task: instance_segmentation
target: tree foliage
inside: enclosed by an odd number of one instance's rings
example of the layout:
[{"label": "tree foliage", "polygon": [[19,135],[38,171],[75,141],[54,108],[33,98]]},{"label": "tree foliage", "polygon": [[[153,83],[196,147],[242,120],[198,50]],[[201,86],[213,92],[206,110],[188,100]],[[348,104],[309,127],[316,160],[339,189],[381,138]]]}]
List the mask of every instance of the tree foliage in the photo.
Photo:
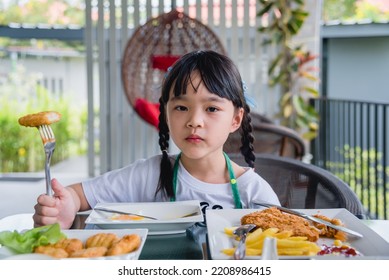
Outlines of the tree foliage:
[{"label": "tree foliage", "polygon": [[0,8],[0,25],[7,25],[11,23],[36,24],[66,25],[73,24],[83,26],[84,24],[84,9],[82,0],[73,1],[65,0],[34,0],[26,1],[10,0],[7,4],[3,4]]},{"label": "tree foliage", "polygon": [[389,1],[371,0],[323,0],[322,18],[324,21],[339,20],[364,20],[368,19],[374,22],[385,21],[389,20]]},{"label": "tree foliage", "polygon": [[364,1],[359,1],[356,3],[355,16],[356,20],[363,19],[369,19],[373,21],[373,22],[388,21],[389,19],[389,1],[381,1],[380,3],[370,0],[371,1],[366,0]]},{"label": "tree foliage", "polygon": [[324,21],[347,19],[348,19],[352,18],[355,14],[355,4],[356,0],[324,0],[323,2],[322,17]]},{"label": "tree foliage", "polygon": [[[28,1],[10,0],[7,3],[1,2],[0,9],[0,25],[18,24],[42,26],[43,25],[50,27],[59,25],[64,26],[74,25],[82,27],[84,24],[84,4],[83,0],[32,0]],[[0,46],[30,46],[39,49],[49,48],[52,47],[76,49],[80,51],[84,49],[82,42],[74,42],[70,41],[62,42],[54,40],[38,40],[34,39],[28,40],[13,40],[9,38],[0,38]]]},{"label": "tree foliage", "polygon": [[[84,17],[84,0],[8,0],[6,1],[0,1],[0,25],[7,25],[11,23],[50,24],[63,24],[61,25],[74,24],[83,26],[85,22]],[[324,21],[333,20],[356,19],[367,18],[373,20],[389,20],[389,4],[384,5],[385,1],[373,0],[323,0],[322,18]]]}]

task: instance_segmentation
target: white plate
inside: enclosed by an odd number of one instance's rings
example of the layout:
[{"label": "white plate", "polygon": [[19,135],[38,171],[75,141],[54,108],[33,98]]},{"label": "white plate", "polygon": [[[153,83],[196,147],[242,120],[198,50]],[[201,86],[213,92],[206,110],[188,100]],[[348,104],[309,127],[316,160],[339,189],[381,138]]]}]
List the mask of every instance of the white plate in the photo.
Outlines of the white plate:
[{"label": "white plate", "polygon": [[[389,256],[389,243],[387,242],[373,230],[368,227],[346,209],[297,209],[300,211],[309,214],[317,214],[319,213],[330,218],[339,218],[345,225],[345,226],[362,234],[365,237],[358,239],[350,239],[346,242],[358,251],[362,253],[364,257],[380,257]],[[206,210],[206,216],[208,235],[208,242],[210,253],[212,259],[231,259],[233,258],[221,252],[222,249],[234,247],[233,240],[224,233],[224,228],[227,227],[239,226],[241,217],[247,214],[260,210],[261,209],[222,209],[218,210]],[[320,238],[317,242],[318,245],[326,244],[327,245],[332,245],[334,240],[327,238]],[[295,256],[297,257],[290,256],[286,257],[280,256],[280,259],[285,258],[307,258],[306,256],[302,257]],[[334,256],[314,256],[314,258],[329,258]],[[260,259],[260,256],[254,257],[248,256],[247,259]],[[337,257],[341,258],[345,257]]]},{"label": "white plate", "polygon": [[[142,250],[147,237],[148,229],[117,229],[113,230],[61,230],[68,238],[76,238],[80,239],[84,244],[87,238],[95,234],[103,232],[106,233],[115,233],[119,237],[130,234],[138,234],[141,238],[141,244],[138,249],[130,253],[121,255],[93,258],[88,258],[90,259],[105,260],[103,259],[112,260],[137,260],[139,257]],[[56,259],[49,256],[41,254],[16,254],[12,252],[12,251],[5,247],[0,247],[0,259],[24,260],[41,259],[41,260]],[[88,259],[86,258],[78,258],[81,259]]]},{"label": "white plate", "polygon": [[33,214],[31,213],[25,213],[21,214],[17,214],[5,217],[1,219],[0,220],[0,231],[10,230],[14,230],[21,231],[27,229],[31,229],[33,226],[33,217],[32,219]]},{"label": "white plate", "polygon": [[[106,229],[133,228],[147,228],[150,235],[161,234],[173,234],[183,232],[192,225],[197,222],[202,222],[204,218],[201,211],[199,201],[195,200],[189,201],[165,202],[139,203],[100,203],[96,205],[96,208],[101,207],[153,217],[157,218],[158,220],[145,219],[143,220],[113,220],[112,218],[116,214],[93,210],[85,221],[86,225],[91,224]],[[194,216],[179,218],[183,216],[195,212]]]}]

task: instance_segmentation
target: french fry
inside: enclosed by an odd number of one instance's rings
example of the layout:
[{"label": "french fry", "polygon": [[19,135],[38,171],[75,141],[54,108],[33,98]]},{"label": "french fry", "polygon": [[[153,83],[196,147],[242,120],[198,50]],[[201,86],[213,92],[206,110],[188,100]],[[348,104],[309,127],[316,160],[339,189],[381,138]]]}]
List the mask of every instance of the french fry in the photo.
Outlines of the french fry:
[{"label": "french fry", "polygon": [[239,228],[236,226],[234,227],[225,227],[224,230],[225,233],[230,236],[233,236],[233,233],[236,228]]},{"label": "french fry", "polygon": [[257,236],[256,239],[252,240],[250,237],[250,241],[251,242],[247,243],[247,238],[248,240],[251,234],[248,234],[246,241],[247,248],[248,247],[257,248],[262,249],[262,246],[264,241],[266,237],[274,237],[274,236],[278,231],[278,229],[276,228],[271,228],[267,229]]},{"label": "french fry", "polygon": [[248,234],[246,240],[246,242],[247,246],[251,244],[261,243],[267,237],[272,237],[274,234],[278,232],[278,229],[274,228],[271,228],[267,229],[264,231],[261,229],[259,228],[254,231]]},{"label": "french fry", "polygon": [[289,240],[302,241],[307,240],[307,237],[303,236],[292,236],[288,238]]},{"label": "french fry", "polygon": [[302,247],[310,248],[314,246],[318,246],[314,243],[309,241],[304,241],[284,239],[277,239],[277,248],[304,248]]},{"label": "french fry", "polygon": [[276,233],[275,232],[274,237],[278,239],[288,238],[292,236],[293,232],[291,231],[283,231],[281,232]]},{"label": "french fry", "polygon": [[281,249],[277,249],[279,255],[297,256],[311,255],[309,251],[301,249],[295,248],[285,248]]},{"label": "french fry", "polygon": [[236,249],[237,248],[225,248],[224,250],[223,248],[221,252],[227,255],[232,256],[234,253]]},{"label": "french fry", "polygon": [[252,248],[246,248],[246,255],[249,256],[257,256],[262,254],[262,249]]},{"label": "french fry", "polygon": [[[264,230],[259,228],[252,232],[247,235],[246,244],[246,256],[258,256],[262,254],[263,245],[265,238],[270,237],[277,239],[277,247],[278,255],[299,256],[305,256],[316,255],[320,251],[320,247],[315,243],[307,240],[307,237],[297,236],[292,236],[292,231],[285,231],[279,232],[279,229],[275,228],[271,228]],[[236,248],[227,248],[222,250],[223,253],[230,256],[233,255]],[[226,234],[232,237],[233,235],[233,230],[237,227],[232,227],[226,228],[224,230]]]}]

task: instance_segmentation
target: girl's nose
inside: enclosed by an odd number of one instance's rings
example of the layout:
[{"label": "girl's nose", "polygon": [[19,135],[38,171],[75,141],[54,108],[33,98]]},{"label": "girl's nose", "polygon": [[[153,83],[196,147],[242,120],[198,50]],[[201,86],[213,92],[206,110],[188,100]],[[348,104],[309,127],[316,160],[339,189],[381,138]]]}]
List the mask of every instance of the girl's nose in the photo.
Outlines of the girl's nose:
[{"label": "girl's nose", "polygon": [[203,125],[203,121],[202,114],[199,112],[192,112],[190,115],[189,119],[187,123],[187,127],[194,128],[198,127],[202,127]]}]

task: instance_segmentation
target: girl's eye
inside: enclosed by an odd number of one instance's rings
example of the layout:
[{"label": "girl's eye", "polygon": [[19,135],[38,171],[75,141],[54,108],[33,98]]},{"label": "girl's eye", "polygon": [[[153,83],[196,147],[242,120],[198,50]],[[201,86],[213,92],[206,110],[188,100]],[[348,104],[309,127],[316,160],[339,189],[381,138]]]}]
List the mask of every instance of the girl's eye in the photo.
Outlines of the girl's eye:
[{"label": "girl's eye", "polygon": [[184,106],[179,105],[175,107],[175,110],[180,111],[187,111],[187,108]]},{"label": "girl's eye", "polygon": [[207,111],[211,112],[215,112],[219,111],[219,109],[215,107],[209,107],[208,106]]}]

